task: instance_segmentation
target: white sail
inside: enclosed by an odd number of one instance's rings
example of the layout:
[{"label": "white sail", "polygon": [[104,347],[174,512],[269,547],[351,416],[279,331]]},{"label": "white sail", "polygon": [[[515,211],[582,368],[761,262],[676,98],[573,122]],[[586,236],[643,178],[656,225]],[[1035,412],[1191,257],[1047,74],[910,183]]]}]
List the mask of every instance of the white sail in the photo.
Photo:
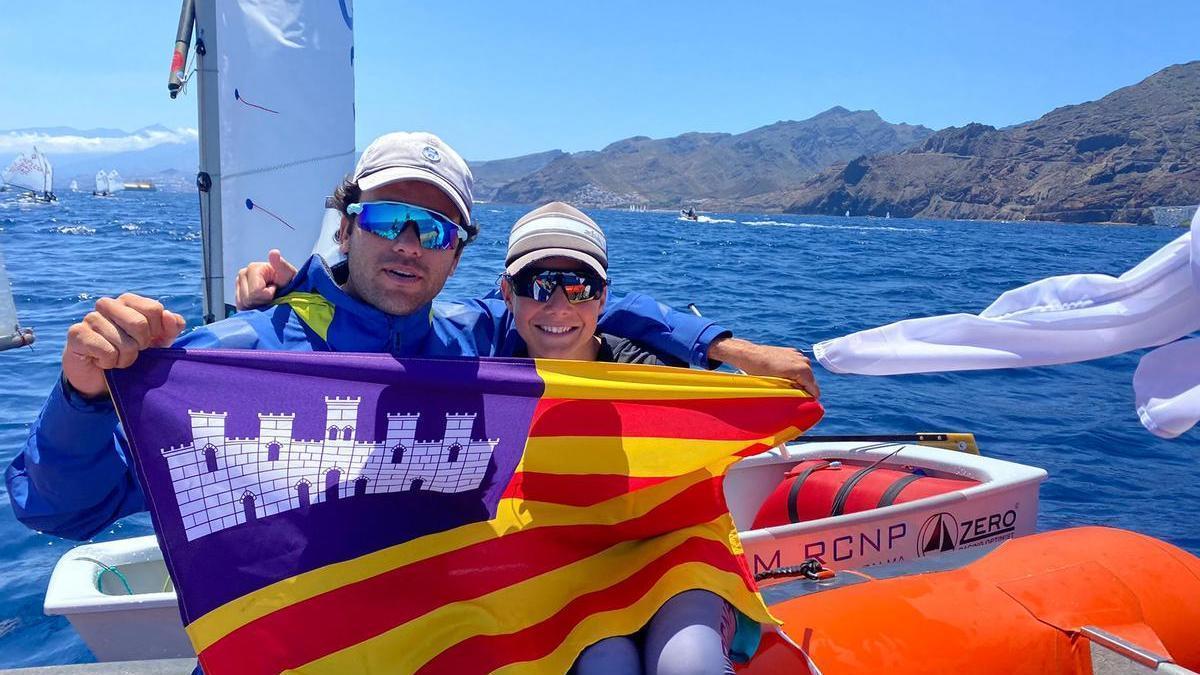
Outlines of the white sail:
[{"label": "white sail", "polygon": [[109,193],[108,184],[108,176],[106,172],[101,170],[96,173],[95,182],[94,194],[99,195],[106,195]]},{"label": "white sail", "polygon": [[123,180],[117,171],[115,169],[108,172],[108,189],[110,193],[115,193],[124,190],[124,185]]},{"label": "white sail", "polygon": [[9,281],[6,270],[2,248],[0,251],[0,351],[2,351],[27,344],[32,344],[34,337],[32,331],[19,325]]},{"label": "white sail", "polygon": [[29,155],[21,154],[8,166],[3,175],[4,182],[9,185],[34,192],[40,195],[45,189],[47,183],[44,166],[39,154],[35,149],[33,154]]},{"label": "white sail", "polygon": [[53,171],[52,166],[48,158],[35,147],[33,152],[37,157],[41,167],[42,177],[43,181],[42,194],[49,197],[53,192]]},{"label": "white sail", "polygon": [[263,259],[269,249],[278,248],[291,260],[302,261],[316,248],[324,212],[324,199],[352,169],[355,155],[352,16],[350,0],[259,0],[255,2],[225,2],[198,0],[195,4],[197,34],[203,37],[207,53],[198,57],[200,100],[201,169],[214,182],[210,191],[201,193],[206,268],[206,317],[223,318],[226,302],[232,303],[237,270],[249,262]]},{"label": "white sail", "polygon": [[10,185],[17,172],[17,167],[21,166],[24,162],[28,161],[24,153],[19,153],[5,169],[1,175],[0,173],[0,181],[6,186]]},{"label": "white sail", "polygon": [[69,189],[73,192],[79,192],[79,185],[77,180],[72,179],[69,185]]}]

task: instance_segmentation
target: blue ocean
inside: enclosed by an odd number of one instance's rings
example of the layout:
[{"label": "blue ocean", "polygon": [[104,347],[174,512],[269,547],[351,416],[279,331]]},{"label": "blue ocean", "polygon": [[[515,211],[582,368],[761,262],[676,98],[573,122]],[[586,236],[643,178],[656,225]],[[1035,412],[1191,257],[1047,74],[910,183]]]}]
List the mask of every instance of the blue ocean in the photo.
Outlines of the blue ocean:
[{"label": "blue ocean", "polygon": [[[947,221],[742,214],[714,215],[699,223],[680,221],[675,214],[598,211],[591,213],[606,229],[616,291],[639,290],[682,310],[689,302],[747,339],[808,349],[813,342],[901,319],[951,312],[979,312],[1006,289],[1052,275],[1085,272],[1120,274],[1183,231],[1152,227]],[[974,431],[984,454],[1043,467],[1051,474],[1042,489],[1041,529],[1096,523],[1138,530],[1200,554],[1200,433],[1165,442],[1142,430],[1133,411],[1131,379],[1139,353],[1075,365],[1040,369],[876,378],[818,373],[828,414],[815,433]],[[29,425],[58,374],[65,333],[100,297],[130,291],[158,298],[194,326],[200,323],[201,248],[197,198],[191,194],[125,193],[108,200],[67,193],[57,205],[35,205],[0,199],[0,236],[20,315],[40,336],[34,348],[0,354],[0,458],[5,466],[22,449]],[[53,564],[73,543],[30,531],[13,519],[5,493],[0,506],[0,668],[89,661],[91,656],[65,620],[42,616],[42,600]],[[445,289],[445,297],[471,297],[490,290],[501,270],[508,229],[525,208],[484,204],[476,210],[484,230]],[[97,540],[150,534],[150,519],[142,514],[116,524]]]}]

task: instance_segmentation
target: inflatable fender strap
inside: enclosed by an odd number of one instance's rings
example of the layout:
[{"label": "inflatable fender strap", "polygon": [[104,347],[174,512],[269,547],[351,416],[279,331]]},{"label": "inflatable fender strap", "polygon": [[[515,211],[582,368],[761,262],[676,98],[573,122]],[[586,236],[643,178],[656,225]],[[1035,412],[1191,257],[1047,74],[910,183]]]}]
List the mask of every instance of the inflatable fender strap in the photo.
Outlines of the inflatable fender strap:
[{"label": "inflatable fender strap", "polygon": [[854,487],[867,475],[877,468],[880,464],[874,464],[858,471],[852,476],[839,488],[834,499],[830,516],[838,516],[842,515],[845,507],[845,503]]},{"label": "inflatable fender strap", "polygon": [[789,490],[787,501],[789,521],[797,524],[800,520],[797,501],[801,487],[809,476],[815,471],[829,466],[828,461],[808,467],[796,476]]},{"label": "inflatable fender strap", "polygon": [[882,508],[893,504],[905,487],[922,477],[916,474],[910,474],[897,480],[891,485],[887,489],[882,495],[878,503],[877,508]]}]

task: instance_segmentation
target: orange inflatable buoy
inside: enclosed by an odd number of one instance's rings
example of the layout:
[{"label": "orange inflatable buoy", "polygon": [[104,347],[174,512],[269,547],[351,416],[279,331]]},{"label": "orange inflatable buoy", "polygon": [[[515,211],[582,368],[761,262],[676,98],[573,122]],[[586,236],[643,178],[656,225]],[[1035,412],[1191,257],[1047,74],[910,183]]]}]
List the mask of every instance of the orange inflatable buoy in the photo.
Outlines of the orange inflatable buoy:
[{"label": "orange inflatable buoy", "polygon": [[790,580],[763,587],[763,594],[776,617],[782,620],[785,639],[767,632],[752,662],[741,673],[811,673],[804,656],[787,639],[802,648],[822,675],[873,673],[970,673],[979,675],[1023,673],[1092,674],[1089,640],[1078,631],[1089,625],[1170,659],[1185,668],[1200,669],[1200,558],[1153,538],[1127,531],[1088,526],[1009,540],[989,549],[969,549],[891,566],[839,572],[828,581]]}]

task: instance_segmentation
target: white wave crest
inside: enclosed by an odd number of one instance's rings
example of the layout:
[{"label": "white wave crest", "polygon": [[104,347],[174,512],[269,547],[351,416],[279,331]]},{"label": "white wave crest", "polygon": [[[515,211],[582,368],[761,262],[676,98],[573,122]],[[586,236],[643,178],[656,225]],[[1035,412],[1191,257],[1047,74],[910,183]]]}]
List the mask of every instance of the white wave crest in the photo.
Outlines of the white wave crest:
[{"label": "white wave crest", "polygon": [[50,230],[61,234],[76,235],[91,235],[96,233],[96,229],[82,225],[77,225],[75,226],[60,226],[52,228]]},{"label": "white wave crest", "polygon": [[685,222],[694,222],[710,224],[729,223],[734,223],[738,221],[730,219],[717,219],[702,215],[699,215],[694,221],[688,218],[680,216],[676,219]]},{"label": "white wave crest", "polygon": [[796,228],[821,229],[868,232],[882,232],[931,233],[935,231],[928,228],[909,228],[885,226],[839,225],[835,224],[802,223],[794,223],[770,220],[760,221],[741,221],[744,225],[759,226],[770,226]]}]

